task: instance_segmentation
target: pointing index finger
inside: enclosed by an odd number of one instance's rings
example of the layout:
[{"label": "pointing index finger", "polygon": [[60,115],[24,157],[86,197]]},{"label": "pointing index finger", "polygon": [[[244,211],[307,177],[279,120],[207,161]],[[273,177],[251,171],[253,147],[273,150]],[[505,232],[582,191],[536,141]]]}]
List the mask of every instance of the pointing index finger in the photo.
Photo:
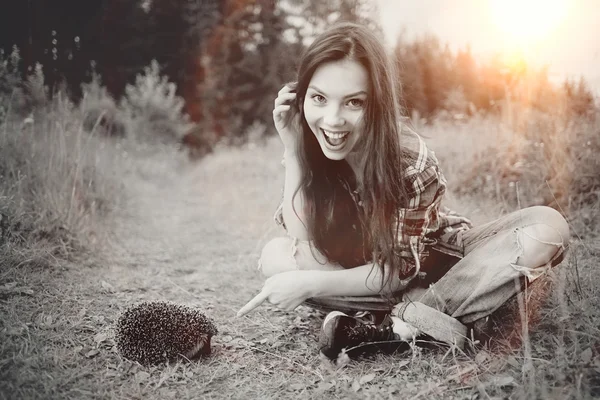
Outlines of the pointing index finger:
[{"label": "pointing index finger", "polygon": [[245,305],[238,311],[236,316],[239,317],[243,316],[247,314],[251,311],[258,307],[260,305],[269,297],[269,293],[263,289],[260,293],[259,293]]}]

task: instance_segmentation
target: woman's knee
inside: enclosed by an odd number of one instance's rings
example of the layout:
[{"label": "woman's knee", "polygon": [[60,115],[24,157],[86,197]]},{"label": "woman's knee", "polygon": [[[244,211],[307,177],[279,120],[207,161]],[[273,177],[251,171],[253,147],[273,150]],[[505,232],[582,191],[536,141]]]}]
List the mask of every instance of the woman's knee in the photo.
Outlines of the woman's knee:
[{"label": "woman's knee", "polygon": [[539,206],[531,207],[528,211],[531,222],[519,230],[518,235],[518,241],[522,251],[521,255],[517,261],[520,265],[532,268],[543,266],[555,258],[558,253],[563,251],[567,247],[570,236],[568,223],[562,215],[557,211],[549,207]]},{"label": "woman's knee", "polygon": [[269,241],[262,249],[259,262],[261,272],[265,277],[269,277],[279,273],[297,269],[297,265],[294,256],[294,239],[287,237],[278,237]]},{"label": "woman's knee", "polygon": [[530,215],[531,221],[542,226],[543,226],[539,234],[550,240],[556,242],[562,241],[565,246],[568,242],[570,237],[570,232],[568,223],[561,213],[551,207],[545,206],[535,206],[527,209]]}]

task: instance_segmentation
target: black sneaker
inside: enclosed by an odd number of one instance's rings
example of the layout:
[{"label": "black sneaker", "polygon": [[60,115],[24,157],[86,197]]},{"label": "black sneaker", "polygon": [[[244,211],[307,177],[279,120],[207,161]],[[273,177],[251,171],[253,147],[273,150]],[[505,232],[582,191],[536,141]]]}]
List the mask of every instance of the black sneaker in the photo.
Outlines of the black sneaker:
[{"label": "black sneaker", "polygon": [[[362,355],[364,351],[355,352],[351,354],[354,349],[369,347],[373,350],[381,350],[382,346],[377,345],[393,343],[396,344],[395,349],[397,349],[398,342],[407,344],[406,342],[397,340],[393,330],[393,323],[389,315],[386,315],[382,322],[376,325],[364,321],[359,318],[350,316],[338,311],[333,311],[326,316],[322,326],[319,342],[321,347],[320,350],[323,355],[331,360],[336,360],[343,350],[352,358],[358,355]],[[385,345],[386,350],[390,347]],[[371,344],[376,346],[367,346]]]}]

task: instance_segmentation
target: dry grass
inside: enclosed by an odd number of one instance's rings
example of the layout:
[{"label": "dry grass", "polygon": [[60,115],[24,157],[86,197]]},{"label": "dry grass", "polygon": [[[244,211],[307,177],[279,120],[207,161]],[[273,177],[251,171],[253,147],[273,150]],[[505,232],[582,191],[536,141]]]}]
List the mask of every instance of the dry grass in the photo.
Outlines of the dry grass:
[{"label": "dry grass", "polygon": [[471,199],[473,204],[483,203],[482,209],[490,209],[489,217],[533,205],[550,205],[569,217],[573,228],[582,237],[593,237],[597,235],[600,225],[600,161],[597,155],[600,150],[600,112],[578,119],[563,115],[558,111],[556,115],[542,114],[532,109],[515,109],[513,105],[505,105],[505,115],[498,119],[478,116],[460,123],[439,121],[425,130],[433,147],[437,150],[455,195],[463,199]]},{"label": "dry grass", "polygon": [[120,195],[119,167],[124,164],[117,162],[121,156],[112,143],[83,131],[80,119],[71,102],[59,95],[42,113],[37,113],[21,118],[11,115],[0,127],[0,175],[2,182],[0,189],[0,209],[10,221],[13,240],[35,241],[37,245],[45,242],[44,250],[64,257],[99,244],[106,233],[102,230],[104,218],[120,205],[123,199]]},{"label": "dry grass", "polygon": [[[568,260],[550,276],[555,284],[535,326],[520,328],[522,346],[511,349],[504,345],[509,338],[498,337],[497,351],[485,350],[467,354],[424,349],[352,363],[338,368],[320,360],[316,341],[322,315],[304,306],[290,314],[265,306],[243,319],[235,319],[234,314],[263,284],[255,266],[261,247],[272,237],[283,234],[272,221],[272,214],[280,198],[283,175],[279,161],[282,149],[276,137],[264,146],[219,150],[194,166],[166,151],[128,151],[125,163],[122,149],[112,148],[120,161],[96,164],[97,172],[105,173],[116,166],[129,166],[119,176],[124,199],[119,210],[94,221],[88,212],[79,219],[64,213],[74,187],[71,179],[83,168],[77,163],[56,172],[58,180],[48,187],[64,201],[57,212],[82,237],[101,226],[110,233],[95,253],[69,260],[25,256],[22,248],[36,248],[36,242],[0,247],[0,398],[113,398],[122,399],[211,398],[310,399],[335,398],[497,399],[502,398],[585,399],[600,396],[599,281],[600,248],[594,239],[574,240]],[[200,307],[215,320],[220,332],[214,339],[213,356],[202,362],[145,368],[121,358],[114,347],[112,328],[122,309],[141,300],[169,300]],[[493,121],[478,121],[478,125],[444,126],[444,133],[453,140],[443,140],[437,127],[425,129],[452,182],[479,144],[466,136],[475,129],[485,130],[488,136],[495,130]],[[452,194],[453,206],[482,222],[510,210],[511,204],[491,198]],[[53,210],[47,202],[32,201],[32,206],[13,207],[27,197],[25,178],[10,186],[11,210],[38,210]],[[5,137],[17,150],[29,142]],[[105,191],[103,199],[113,199],[116,193]],[[63,158],[78,153],[64,150]],[[462,164],[448,162],[459,159]]]}]

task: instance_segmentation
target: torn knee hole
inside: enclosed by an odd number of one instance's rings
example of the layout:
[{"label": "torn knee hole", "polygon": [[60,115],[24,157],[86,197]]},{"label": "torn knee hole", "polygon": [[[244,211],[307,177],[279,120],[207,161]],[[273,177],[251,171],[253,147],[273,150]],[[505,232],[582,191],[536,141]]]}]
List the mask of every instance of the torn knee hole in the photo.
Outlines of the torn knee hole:
[{"label": "torn knee hole", "polygon": [[518,253],[516,259],[510,264],[513,268],[527,277],[530,282],[536,279],[554,266],[553,261],[561,255],[565,248],[565,244],[561,232],[552,226],[545,224],[537,224],[521,228],[515,229],[516,242],[518,249]]},{"label": "torn knee hole", "polygon": [[524,276],[528,279],[529,283],[533,282],[533,281],[541,276],[551,269],[552,265],[548,263],[542,266],[534,267],[535,268],[521,266],[515,263],[510,263],[511,267]]},{"label": "torn knee hole", "polygon": [[528,251],[549,252],[554,248],[554,252],[565,249],[565,241],[561,232],[550,225],[544,224],[538,224],[534,225],[530,225],[523,228],[516,228],[514,232],[516,237],[516,241],[520,251],[522,254]]}]

